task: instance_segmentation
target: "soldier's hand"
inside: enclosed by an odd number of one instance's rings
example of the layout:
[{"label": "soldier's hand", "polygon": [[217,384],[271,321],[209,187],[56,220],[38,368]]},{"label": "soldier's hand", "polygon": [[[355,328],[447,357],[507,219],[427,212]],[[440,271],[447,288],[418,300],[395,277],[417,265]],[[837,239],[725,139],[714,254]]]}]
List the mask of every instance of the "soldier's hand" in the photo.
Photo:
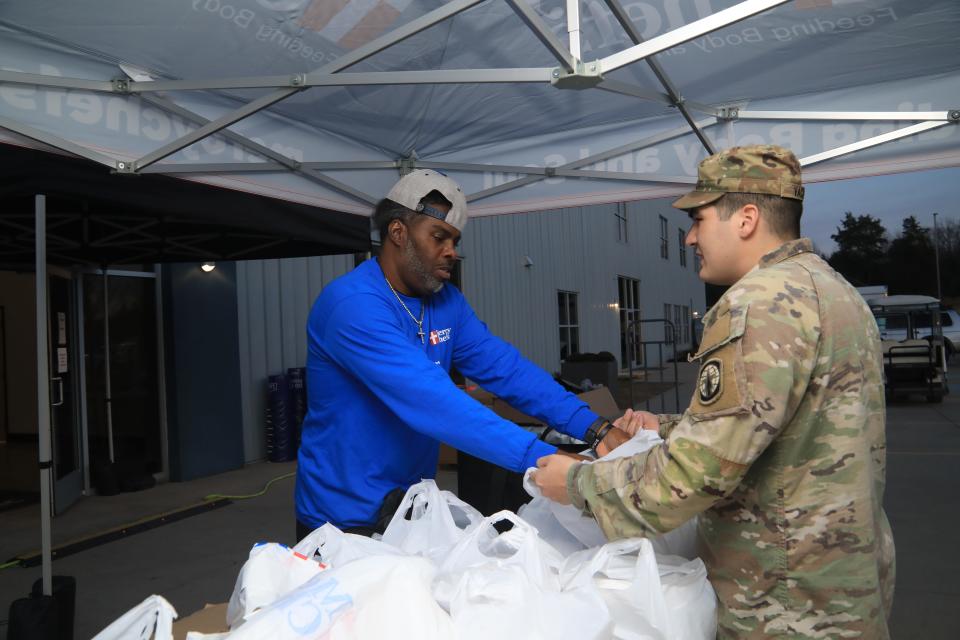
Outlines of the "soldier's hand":
[{"label": "soldier's hand", "polygon": [[577,463],[576,459],[570,455],[555,454],[539,458],[537,462],[537,469],[532,475],[532,479],[544,496],[561,504],[570,504],[570,499],[567,491],[566,482],[567,473],[570,467]]},{"label": "soldier's hand", "polygon": [[639,431],[644,429],[648,430],[659,431],[659,417],[652,413],[645,411],[635,411],[631,409],[627,409],[623,416],[613,422],[614,426],[632,436],[636,435]]},{"label": "soldier's hand", "polygon": [[602,441],[594,448],[599,458],[605,456],[620,445],[630,440],[632,436],[624,431],[615,427],[608,430]]}]

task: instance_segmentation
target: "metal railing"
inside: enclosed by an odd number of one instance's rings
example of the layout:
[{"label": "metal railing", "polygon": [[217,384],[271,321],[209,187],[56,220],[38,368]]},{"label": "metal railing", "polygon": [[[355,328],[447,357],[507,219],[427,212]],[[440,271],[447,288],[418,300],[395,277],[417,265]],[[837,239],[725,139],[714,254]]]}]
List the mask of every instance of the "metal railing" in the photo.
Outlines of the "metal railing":
[{"label": "metal railing", "polygon": [[[642,319],[631,322],[627,327],[628,371],[630,390],[630,407],[634,408],[636,404],[634,388],[634,380],[633,376],[635,368],[633,364],[634,348],[639,345],[642,349],[642,361],[644,365],[643,370],[650,370],[647,348],[652,345],[657,345],[657,369],[659,376],[656,382],[666,382],[664,375],[663,356],[664,346],[669,346],[672,351],[673,373],[673,385],[675,404],[675,412],[680,413],[679,382],[677,360],[677,345],[676,341],[677,333],[674,325],[669,319]],[[661,323],[664,327],[664,340],[642,340],[638,342],[634,341],[634,326],[646,323]],[[667,389],[655,395],[659,397],[660,413],[666,413],[665,401]],[[650,409],[650,398],[648,398],[645,405],[645,409]]]}]

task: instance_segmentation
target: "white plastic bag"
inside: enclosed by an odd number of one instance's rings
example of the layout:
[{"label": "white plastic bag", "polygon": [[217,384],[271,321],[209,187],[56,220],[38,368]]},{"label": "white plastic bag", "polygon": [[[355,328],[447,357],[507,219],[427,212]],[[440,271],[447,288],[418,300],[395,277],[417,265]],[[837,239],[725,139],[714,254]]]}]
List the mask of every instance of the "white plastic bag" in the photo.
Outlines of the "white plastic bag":
[{"label": "white plastic bag", "polygon": [[332,640],[380,640],[384,638],[418,640],[446,640],[454,637],[450,618],[431,597],[429,586],[436,569],[426,558],[383,555],[358,559],[323,572],[254,615],[227,636],[227,640],[303,640],[321,638]]},{"label": "white plastic bag", "polygon": [[248,559],[240,570],[227,610],[226,621],[230,628],[234,628],[257,610],[269,604],[307,581],[325,569],[326,566],[281,544],[275,543],[258,543],[251,549]]},{"label": "white plastic bag", "polygon": [[[532,511],[538,528],[544,532],[544,537],[549,543],[559,542],[558,549],[563,549],[565,556],[577,550],[601,546],[608,540],[594,518],[583,514],[574,505],[563,505],[543,497],[532,478],[535,469],[531,468],[525,472],[523,480],[524,490],[534,498],[521,509],[521,516]],[[560,534],[561,529],[568,535]]]},{"label": "white plastic bag", "polygon": [[[410,487],[381,537],[384,543],[390,544],[412,555],[420,555],[439,562],[450,548],[463,537],[464,532],[482,519],[482,515],[476,509],[464,502],[448,491],[441,491],[433,479],[426,479]],[[411,517],[407,519],[408,510]]]},{"label": "white plastic bag", "polygon": [[565,588],[594,589],[606,604],[613,622],[615,638],[634,640],[712,640],[716,633],[716,598],[707,578],[704,564],[698,559],[689,561],[673,556],[657,557],[649,540],[641,538],[630,538],[609,543],[598,549],[586,550],[568,557],[561,570],[561,581]]},{"label": "white plastic bag", "polygon": [[688,560],[682,557],[657,554],[658,569],[665,600],[670,613],[676,638],[704,639],[716,637],[717,625],[717,601],[715,592],[709,581],[706,568],[701,559]]},{"label": "white plastic bag", "polygon": [[[510,511],[502,510],[484,519],[462,538],[449,552],[440,564],[437,577],[434,581],[433,592],[440,605],[447,609],[464,574],[470,570],[486,566],[496,570],[517,567],[535,586],[559,592],[558,570],[563,561],[562,556],[552,546],[540,539],[536,529]],[[512,522],[513,528],[499,535],[493,525],[502,521]]]},{"label": "white plastic bag", "polygon": [[[587,640],[604,637],[610,623],[604,604],[595,590],[572,589],[568,592],[560,592],[557,571],[562,560],[558,552],[539,538],[535,528],[508,511],[502,511],[484,520],[468,533],[450,552],[438,571],[433,587],[433,593],[438,602],[451,612],[457,640],[488,640],[492,638],[574,638]],[[498,536],[492,526],[504,520],[511,522],[514,528]]]},{"label": "white plastic bag", "polygon": [[307,557],[321,562],[329,567],[339,567],[358,559],[376,556],[402,556],[407,554],[393,546],[382,541],[355,534],[345,533],[334,525],[328,523],[313,531],[301,540],[293,549],[297,552]]},{"label": "white plastic bag", "polygon": [[151,595],[138,605],[124,614],[96,635],[92,640],[159,640],[172,640],[172,621],[177,618],[177,613],[171,604],[160,595]]},{"label": "white plastic bag", "polygon": [[[573,535],[567,527],[560,523],[553,507],[558,504],[546,498],[539,497],[532,500],[519,508],[517,515],[537,529],[541,538],[552,546],[564,557],[585,548],[584,544]],[[590,521],[596,530],[600,530],[591,516]],[[526,475],[523,484],[527,483]]]},{"label": "white plastic bag", "polygon": [[[607,538],[594,519],[584,515],[573,505],[562,505],[543,497],[531,476],[536,469],[531,468],[526,471],[523,481],[524,490],[534,499],[520,510],[520,516],[532,515],[531,520],[543,534],[545,539],[567,555],[579,549],[589,549],[607,544]],[[676,529],[651,539],[654,549],[658,553],[674,555],[689,559],[697,558],[697,518],[693,518]],[[664,441],[653,430],[641,430],[631,439],[598,460],[603,461],[632,456],[646,451]],[[576,542],[570,541],[571,536]]]}]

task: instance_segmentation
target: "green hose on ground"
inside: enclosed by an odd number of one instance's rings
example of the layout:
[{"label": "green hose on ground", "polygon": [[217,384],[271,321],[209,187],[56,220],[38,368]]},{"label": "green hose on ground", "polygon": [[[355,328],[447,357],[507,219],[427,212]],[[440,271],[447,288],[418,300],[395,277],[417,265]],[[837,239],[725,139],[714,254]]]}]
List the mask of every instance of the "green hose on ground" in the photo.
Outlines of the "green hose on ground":
[{"label": "green hose on ground", "polygon": [[248,499],[261,496],[265,494],[273,483],[285,479],[295,476],[296,472],[292,472],[287,474],[274,478],[266,483],[263,489],[257,493],[246,495],[235,495],[211,494],[204,497],[204,501],[208,501],[220,499],[226,499],[237,500]]}]

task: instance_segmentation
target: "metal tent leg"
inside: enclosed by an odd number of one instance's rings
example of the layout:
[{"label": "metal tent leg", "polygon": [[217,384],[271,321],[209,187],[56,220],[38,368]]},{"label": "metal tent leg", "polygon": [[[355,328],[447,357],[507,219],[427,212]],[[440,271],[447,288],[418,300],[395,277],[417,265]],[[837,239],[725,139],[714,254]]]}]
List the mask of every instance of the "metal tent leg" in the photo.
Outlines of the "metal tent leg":
[{"label": "metal tent leg", "polygon": [[43,595],[52,595],[51,523],[52,519],[52,458],[48,344],[47,323],[46,212],[45,195],[36,195],[35,200],[35,254],[36,286],[36,344],[37,368],[38,436],[38,458],[40,470],[41,500],[41,542]]}]

